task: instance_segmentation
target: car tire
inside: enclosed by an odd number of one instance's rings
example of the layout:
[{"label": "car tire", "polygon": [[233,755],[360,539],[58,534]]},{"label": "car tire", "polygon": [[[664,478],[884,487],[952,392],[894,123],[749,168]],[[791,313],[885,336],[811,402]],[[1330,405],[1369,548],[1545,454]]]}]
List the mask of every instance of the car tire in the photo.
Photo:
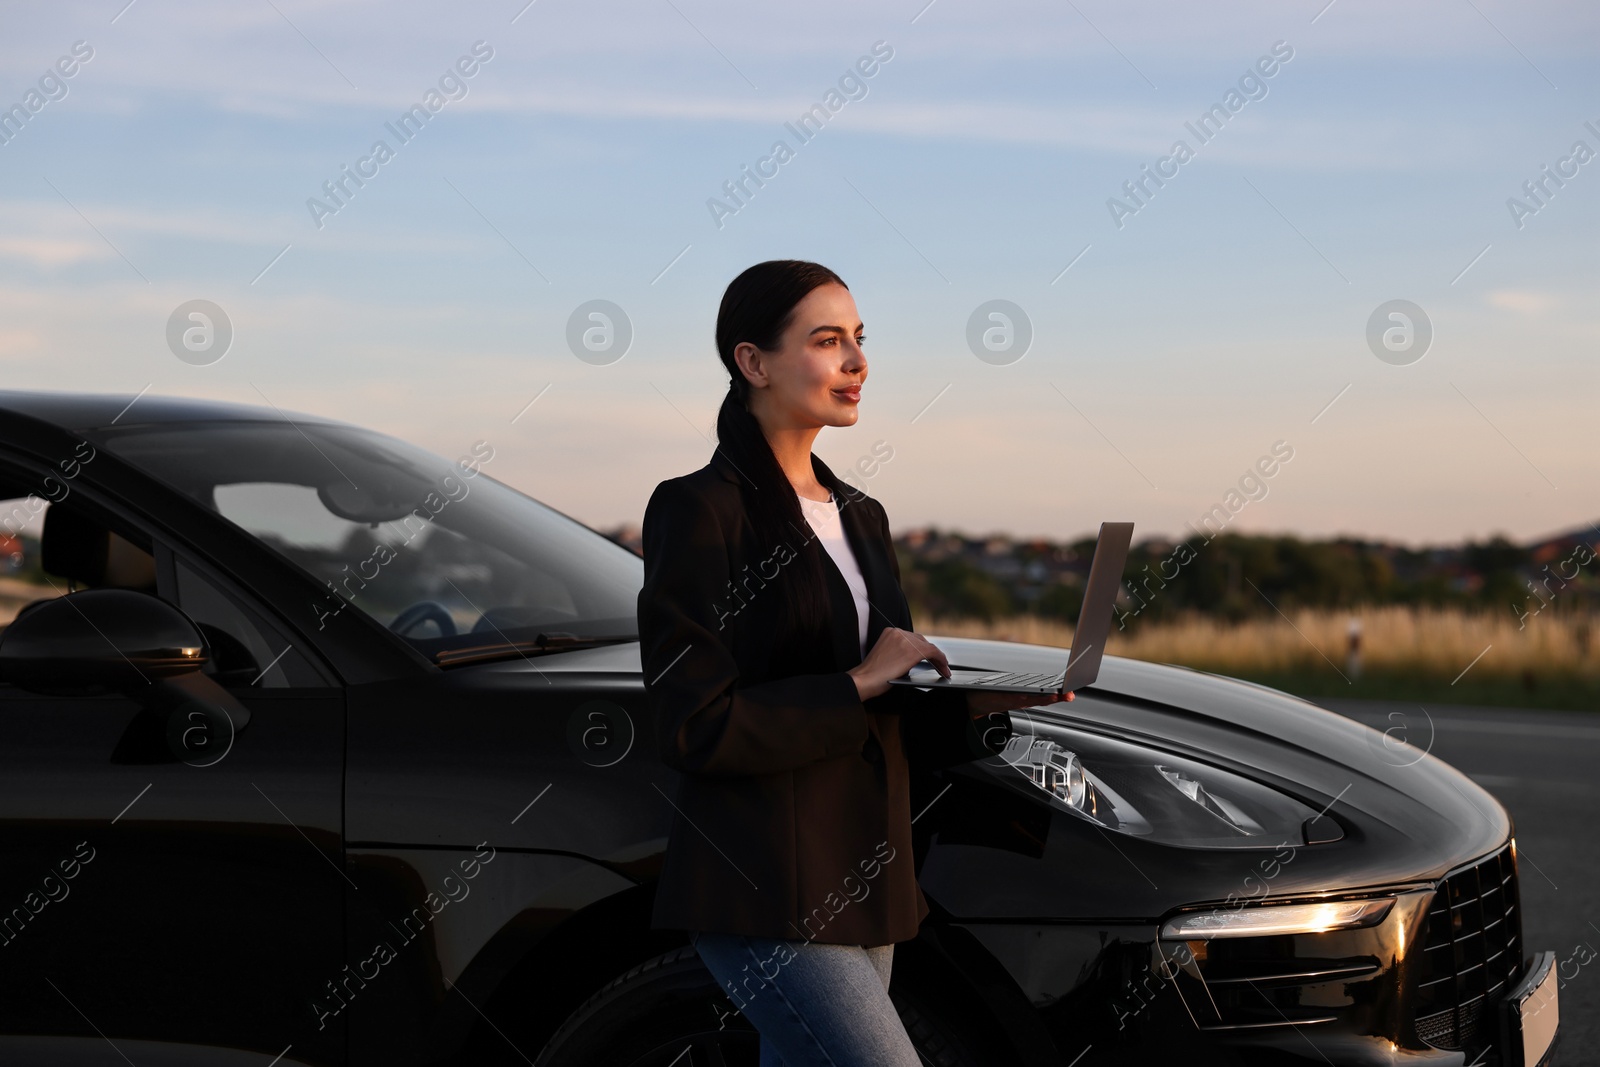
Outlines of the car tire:
[{"label": "car tire", "polygon": [[[646,961],[611,980],[571,1014],[539,1053],[534,1067],[664,1067],[675,1062],[682,1067],[758,1067],[760,1038],[748,1020],[733,1007],[691,945],[675,949]],[[992,1061],[978,1055],[913,994],[894,990],[892,997],[912,1043],[925,1063],[937,1067],[989,1067]],[[694,1050],[681,1060],[687,1045]]]}]

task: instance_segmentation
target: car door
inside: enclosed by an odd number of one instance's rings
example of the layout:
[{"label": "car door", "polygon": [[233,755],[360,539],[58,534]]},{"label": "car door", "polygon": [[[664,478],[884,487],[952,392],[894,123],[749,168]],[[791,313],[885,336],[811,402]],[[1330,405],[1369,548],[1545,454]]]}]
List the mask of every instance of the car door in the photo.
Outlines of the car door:
[{"label": "car door", "polygon": [[[343,968],[343,909],[350,884],[343,868],[341,799],[344,721],[343,693],[329,669],[253,599],[195,553],[177,550],[137,520],[138,508],[94,489],[92,447],[49,467],[0,450],[0,632],[34,601],[67,595],[72,584],[132,588],[175,604],[197,624],[210,650],[206,673],[250,712],[243,730],[212,730],[159,752],[140,742],[141,706],[123,695],[77,696],[26,691],[0,679],[0,1063],[339,1064],[345,1059],[345,1025],[316,1007]],[[81,573],[84,559],[98,559],[97,584]],[[79,575],[46,572],[44,562]]]}]

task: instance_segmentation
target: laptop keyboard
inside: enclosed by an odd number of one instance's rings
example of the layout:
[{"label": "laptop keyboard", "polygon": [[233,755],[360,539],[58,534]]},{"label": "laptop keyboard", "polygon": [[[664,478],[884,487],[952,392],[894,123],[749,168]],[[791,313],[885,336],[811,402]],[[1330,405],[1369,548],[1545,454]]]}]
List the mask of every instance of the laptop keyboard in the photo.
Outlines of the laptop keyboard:
[{"label": "laptop keyboard", "polygon": [[1009,687],[1052,688],[1058,687],[1062,679],[1062,673],[1034,673],[1012,672],[1010,673],[996,673],[965,683],[987,687],[1005,688]]}]

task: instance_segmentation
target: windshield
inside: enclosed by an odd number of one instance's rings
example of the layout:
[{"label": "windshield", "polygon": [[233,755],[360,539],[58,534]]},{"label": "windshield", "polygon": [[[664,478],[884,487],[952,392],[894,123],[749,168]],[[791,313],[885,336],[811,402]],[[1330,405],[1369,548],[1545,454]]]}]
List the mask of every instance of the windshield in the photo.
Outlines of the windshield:
[{"label": "windshield", "polygon": [[642,560],[633,552],[492,478],[482,470],[495,457],[493,447],[482,441],[453,463],[389,436],[348,426],[307,423],[230,421],[111,429],[95,435],[106,449],[214,510],[305,570],[324,586],[325,594],[305,609],[322,626],[343,610],[362,611],[443,663],[451,651],[534,640],[539,634],[608,637],[636,635],[637,596],[643,581]]}]

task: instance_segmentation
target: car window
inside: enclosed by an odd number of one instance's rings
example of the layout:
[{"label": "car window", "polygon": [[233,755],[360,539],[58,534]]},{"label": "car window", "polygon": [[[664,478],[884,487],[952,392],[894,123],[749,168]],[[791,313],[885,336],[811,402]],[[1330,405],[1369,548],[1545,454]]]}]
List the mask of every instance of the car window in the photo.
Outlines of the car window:
[{"label": "car window", "polygon": [[8,625],[18,612],[31,603],[64,594],[68,588],[64,581],[52,579],[42,571],[40,541],[43,513],[49,505],[43,498],[9,489],[0,480],[0,629]]},{"label": "car window", "polygon": [[636,634],[636,605],[643,574],[641,558],[596,532],[498,481],[482,470],[494,458],[494,447],[483,441],[454,463],[392,437],[340,424],[282,421],[224,421],[106,428],[91,435],[96,444],[220,514],[311,575],[322,589],[305,607],[319,629],[345,610],[365,613],[427,654],[533,639],[545,633],[568,633],[580,638]]},{"label": "car window", "polygon": [[212,651],[205,671],[227,686],[265,688],[316,687],[329,684],[304,653],[257,611],[231,594],[182,557],[174,559],[177,605],[198,625]]},{"label": "car window", "polygon": [[509,605],[554,624],[576,622],[580,611],[571,583],[561,575],[438,522],[425,522],[416,517],[373,523],[354,522],[337,516],[321,501],[316,488],[266,483],[219,484],[214,493],[216,508],[223,515],[273,544],[387,626],[412,604],[438,602],[443,610],[423,617],[411,634],[446,637],[444,615],[458,631],[469,631],[489,611],[491,621],[510,617]]},{"label": "car window", "polygon": [[[304,653],[282,635],[282,631],[187,560],[175,559],[171,580],[159,581],[154,542],[142,531],[112,528],[110,516],[86,503],[77,486],[59,478],[36,479],[25,472],[0,467],[0,633],[27,605],[86,588],[123,588],[158,595],[185,612],[198,627],[210,650],[203,671],[227,686],[266,688],[317,687],[329,684]],[[76,522],[55,536],[80,542],[93,531],[104,543],[103,564],[91,578],[80,571],[64,574],[45,569],[46,522],[54,509],[65,509]],[[58,551],[57,559],[83,557],[88,553]],[[38,480],[39,492],[21,491]],[[45,498],[44,492],[61,498],[55,502]]]}]

